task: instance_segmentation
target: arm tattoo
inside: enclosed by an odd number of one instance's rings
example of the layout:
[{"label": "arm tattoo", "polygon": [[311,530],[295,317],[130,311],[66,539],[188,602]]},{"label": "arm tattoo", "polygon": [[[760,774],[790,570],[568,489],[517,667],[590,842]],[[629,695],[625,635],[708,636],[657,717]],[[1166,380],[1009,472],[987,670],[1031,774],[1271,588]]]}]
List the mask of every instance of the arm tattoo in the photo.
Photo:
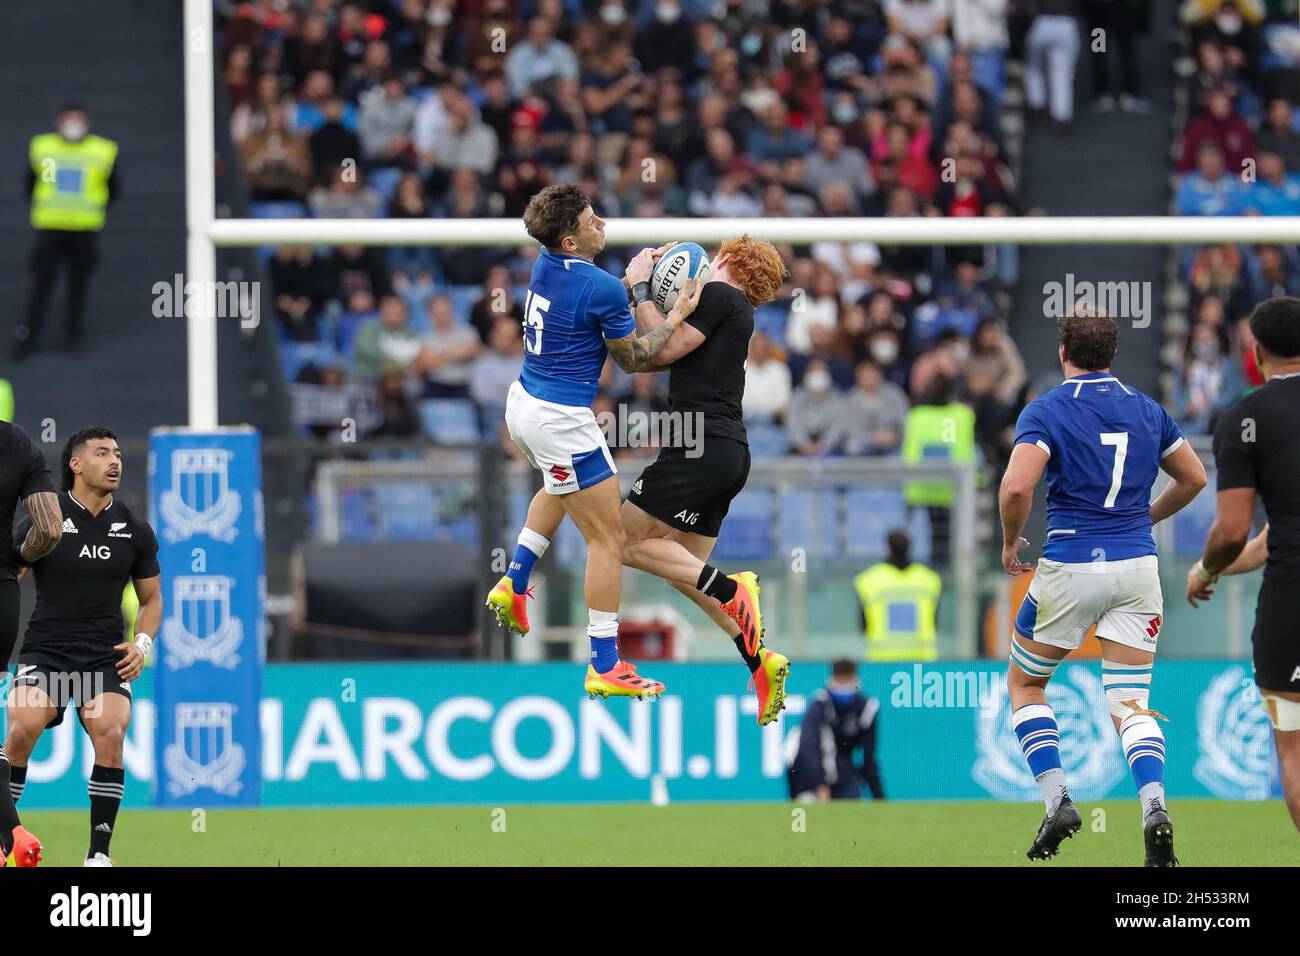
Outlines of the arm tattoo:
[{"label": "arm tattoo", "polygon": [[57,495],[52,492],[38,492],[24,500],[32,524],[21,548],[21,556],[26,563],[31,564],[52,552],[62,538],[62,517]]},{"label": "arm tattoo", "polygon": [[607,346],[616,363],[624,372],[658,371],[658,366],[653,360],[667,342],[678,325],[665,322],[639,337],[633,333],[618,339],[606,341]]}]

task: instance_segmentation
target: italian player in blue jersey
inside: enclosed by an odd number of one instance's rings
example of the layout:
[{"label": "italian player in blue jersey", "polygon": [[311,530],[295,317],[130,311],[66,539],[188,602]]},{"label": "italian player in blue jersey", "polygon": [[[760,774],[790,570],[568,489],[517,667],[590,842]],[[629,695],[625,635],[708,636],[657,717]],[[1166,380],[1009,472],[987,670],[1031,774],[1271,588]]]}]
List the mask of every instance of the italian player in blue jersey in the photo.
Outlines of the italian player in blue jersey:
[{"label": "italian player in blue jersey", "polygon": [[[635,666],[618,658],[617,640],[623,554],[626,541],[615,464],[591,408],[607,353],[626,372],[659,371],[657,358],[698,303],[703,286],[692,279],[667,316],[645,324],[641,334],[629,304],[629,286],[593,263],[605,246],[604,224],[579,186],[571,184],[548,186],[532,198],[524,214],[525,228],[543,246],[532,271],[525,303],[525,360],[519,380],[512,385],[507,398],[506,425],[513,441],[543,476],[544,488],[532,499],[509,571],[488,595],[487,604],[501,623],[515,633],[527,633],[526,599],[530,572],[567,514],[580,529],[588,548],[585,585],[591,658],[583,686],[589,695],[655,698],[664,691],[663,683],[637,674]],[[757,645],[762,632],[755,575],[733,575],[724,612],[750,631],[750,645]],[[633,296],[637,309],[658,314],[644,284]],[[640,253],[642,263],[652,261],[652,249]]]},{"label": "italian player in blue jersey", "polygon": [[[1163,794],[1164,738],[1157,720],[1164,717],[1149,706],[1153,667],[1163,608],[1152,525],[1185,508],[1206,484],[1206,471],[1163,406],[1118,380],[1109,370],[1118,348],[1118,329],[1112,319],[1083,304],[1059,322],[1059,356],[1065,382],[1030,402],[1017,420],[1015,445],[999,494],[1005,570],[1012,575],[1036,571],[1014,623],[1008,678],[1014,729],[1044,799],[1047,814],[1027,855],[1034,860],[1054,857],[1063,839],[1077,833],[1082,821],[1069,795],[1060,757],[1058,725],[1044,690],[1060,663],[1094,625],[1103,650],[1103,682],[1110,712],[1139,793],[1147,866],[1174,866],[1173,830]],[[1047,539],[1036,569],[1018,558],[1027,541],[1020,536],[1030,513],[1035,485],[1047,476]],[[1161,469],[1172,479],[1153,501],[1149,495]]]}]

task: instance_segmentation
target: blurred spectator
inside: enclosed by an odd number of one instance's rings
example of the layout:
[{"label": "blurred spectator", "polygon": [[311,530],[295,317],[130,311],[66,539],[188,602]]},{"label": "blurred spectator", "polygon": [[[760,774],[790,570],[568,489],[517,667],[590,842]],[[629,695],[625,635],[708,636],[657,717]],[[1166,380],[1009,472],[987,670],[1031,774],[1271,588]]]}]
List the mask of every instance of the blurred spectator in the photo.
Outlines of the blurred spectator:
[{"label": "blurred spectator", "polygon": [[[941,375],[934,378],[915,406],[908,413],[904,428],[903,460],[909,464],[944,459],[956,462],[975,462],[975,417],[971,407],[957,401],[953,379]],[[907,505],[927,508],[931,528],[931,562],[940,568],[950,562],[950,519],[955,491],[952,481],[908,481],[903,488]]]},{"label": "blurred spectator", "polygon": [[1008,27],[1008,0],[952,0],[952,30],[956,47],[971,59],[973,80],[1000,101],[1005,91],[1005,64],[1009,42]]},{"label": "blurred spectator", "polygon": [[785,346],[792,352],[804,355],[810,354],[813,349],[811,328],[819,327],[833,331],[837,327],[840,305],[839,294],[834,272],[828,267],[819,263],[815,273],[814,288],[797,290],[788,321],[785,334]]},{"label": "blurred spectator", "polygon": [[839,449],[851,425],[849,419],[852,413],[845,404],[844,396],[834,388],[830,373],[824,361],[815,359],[808,367],[798,388],[794,390],[785,422],[791,445],[800,455],[822,456]]},{"label": "blurred spectator", "polygon": [[312,180],[312,162],[309,148],[304,138],[286,130],[284,109],[276,108],[267,113],[266,123],[260,130],[249,135],[239,148],[251,199],[256,202],[304,201]]},{"label": "blurred spectator", "polygon": [[385,205],[381,195],[366,184],[364,174],[360,167],[345,165],[337,169],[328,187],[319,187],[311,191],[308,204],[315,218],[379,218]]},{"label": "blurred spectator", "polygon": [[577,61],[572,50],[564,43],[555,38],[554,26],[550,18],[535,16],[529,21],[525,40],[513,45],[506,57],[505,70],[511,96],[519,99],[532,88],[556,77],[577,78],[579,73]]},{"label": "blurred spectator", "polygon": [[791,373],[789,367],[776,352],[769,337],[761,331],[755,331],[751,337],[745,369],[745,385],[742,405],[744,418],[767,417],[778,420],[783,418],[789,405],[792,392]]},{"label": "blurred spectator", "polygon": [[406,391],[406,373],[401,366],[385,365],[381,371],[378,386],[378,395],[383,420],[366,436],[372,438],[408,438],[421,434],[422,426],[419,414]]},{"label": "blurred spectator", "polygon": [[884,380],[880,366],[868,361],[857,365],[855,388],[849,392],[846,401],[848,408],[847,427],[842,450],[849,455],[881,455],[895,452],[901,443],[908,402],[902,389]]},{"label": "blurred spectator", "polygon": [[1049,116],[1061,132],[1068,133],[1071,127],[1074,107],[1073,96],[1075,72],[1080,48],[1078,0],[1033,0],[1030,5],[1034,16],[1025,39],[1025,91],[1028,107],[1041,117]]},{"label": "blurred spectator", "polygon": [[489,339],[489,347],[475,358],[471,370],[469,386],[470,396],[480,408],[482,421],[487,422],[503,420],[506,394],[511,384],[517,379],[522,368],[524,349],[520,325],[510,319],[500,318],[494,322]]},{"label": "blurred spectator", "polygon": [[1181,215],[1240,215],[1244,208],[1246,197],[1244,188],[1236,175],[1225,172],[1223,147],[1216,141],[1207,139],[1201,142],[1196,153],[1196,170],[1181,177],[1176,200],[1177,211]]},{"label": "blurred spectator", "polygon": [[877,662],[932,661],[937,660],[936,621],[942,586],[941,578],[934,570],[911,559],[911,540],[904,530],[893,530],[887,536],[888,553],[885,559],[861,572],[854,579],[864,630],[866,659]]},{"label": "blurred spectator", "polygon": [[937,62],[946,62],[951,53],[951,41],[948,36],[951,0],[884,0],[883,6],[886,26],[891,33],[902,34],[923,48],[930,59]]},{"label": "blurred spectator", "polygon": [[422,347],[419,358],[419,366],[425,377],[424,398],[463,398],[469,396],[469,385],[473,361],[482,350],[483,345],[472,327],[456,322],[450,298],[444,295],[434,295],[427,300],[426,307],[430,330],[422,336]]},{"label": "blurred spectator", "polygon": [[[797,749],[786,774],[791,800],[806,802],[839,799],[862,799],[864,783],[875,800],[885,799],[876,756],[879,701],[863,694],[860,689],[856,664],[848,660],[839,660],[833,663],[828,684],[814,694],[800,728]],[[861,750],[860,764],[855,758]]]},{"label": "blurred spectator", "polygon": [[1106,41],[1104,53],[1093,60],[1093,80],[1095,103],[1103,111],[1115,109],[1116,105],[1127,111],[1149,112],[1150,106],[1138,99],[1137,59],[1135,43],[1138,35],[1147,32],[1137,21],[1138,12],[1147,13],[1146,9],[1128,0],[1083,0],[1082,7],[1087,35],[1093,38],[1100,30]]},{"label": "blurred spectator", "polygon": [[1288,171],[1281,156],[1272,149],[1259,149],[1257,153],[1258,168],[1256,181],[1248,186],[1245,201],[1246,211],[1268,216],[1281,215],[1293,216],[1300,215],[1300,176]]},{"label": "blurred spectator", "polygon": [[1297,266],[1294,247],[1284,248],[1274,245],[1258,246],[1255,259],[1251,264],[1249,279],[1251,289],[1250,300],[1255,303],[1276,296],[1300,296],[1300,270]]},{"label": "blurred spectator", "polygon": [[1001,322],[994,318],[984,318],[979,324],[972,339],[970,353],[967,363],[967,374],[972,380],[977,377],[983,382],[992,384],[992,393],[999,402],[1007,406],[1014,405],[1027,380],[1026,368],[1018,349]]},{"label": "blurred spectator", "polygon": [[1227,171],[1233,177],[1240,177],[1244,169],[1244,161],[1254,158],[1254,137],[1244,119],[1234,111],[1232,97],[1225,87],[1218,87],[1205,92],[1206,111],[1191,120],[1184,134],[1182,157],[1178,166],[1179,173],[1186,173],[1199,163],[1199,148],[1203,143],[1212,141],[1221,147]]},{"label": "blurred spectator", "polygon": [[379,86],[373,88],[361,96],[358,125],[364,157],[372,167],[395,166],[409,168],[414,167],[416,157],[412,139],[416,114],[416,103],[407,95],[401,76],[390,72]]},{"label": "blurred spectator", "polygon": [[319,305],[324,293],[324,267],[309,246],[292,245],[278,247],[270,262],[269,267],[275,312],[282,334],[292,341],[318,341],[320,337],[317,321]]},{"label": "blurred spectator", "polygon": [[495,167],[498,156],[498,138],[496,133],[480,119],[473,104],[467,96],[458,91],[450,91],[444,94],[448,117],[446,126],[435,142],[433,163],[442,173],[452,170],[471,170],[481,175],[489,173]]},{"label": "blurred spectator", "polygon": [[351,377],[356,382],[377,382],[386,364],[396,365],[407,375],[418,369],[417,361],[422,347],[420,337],[408,324],[409,310],[404,300],[399,296],[387,295],[380,301],[378,317],[365,320],[357,330],[352,346],[352,360]]},{"label": "blurred spectator", "polygon": [[1294,108],[1290,101],[1282,97],[1275,97],[1269,100],[1266,117],[1256,138],[1256,152],[1272,151],[1278,154],[1282,159],[1286,169],[1293,172],[1300,171],[1300,133],[1297,133],[1294,118]]},{"label": "blurred spectator", "polygon": [[325,102],[323,110],[324,121],[310,136],[308,141],[314,178],[319,183],[329,183],[338,175],[346,161],[358,162],[362,152],[360,138],[346,121],[345,101],[339,95],[332,95]]},{"label": "blurred spectator", "polygon": [[806,184],[809,190],[817,195],[827,186],[833,183],[843,184],[852,189],[857,200],[865,199],[874,192],[875,188],[865,156],[858,150],[844,145],[843,131],[835,126],[826,126],[817,131],[817,149],[806,158],[805,165]]},{"label": "blurred spectator", "polygon": [[469,323],[477,332],[483,345],[487,345],[492,325],[498,317],[509,317],[521,323],[525,320],[522,306],[515,297],[510,281],[509,269],[503,265],[495,265],[488,268],[484,283],[484,294],[471,308]]},{"label": "blurred spectator", "polygon": [[1244,383],[1236,364],[1223,351],[1218,332],[1209,324],[1198,324],[1188,338],[1182,364],[1175,389],[1173,413],[1184,431],[1189,434],[1205,434],[1212,431],[1215,420],[1220,412],[1240,397]]}]

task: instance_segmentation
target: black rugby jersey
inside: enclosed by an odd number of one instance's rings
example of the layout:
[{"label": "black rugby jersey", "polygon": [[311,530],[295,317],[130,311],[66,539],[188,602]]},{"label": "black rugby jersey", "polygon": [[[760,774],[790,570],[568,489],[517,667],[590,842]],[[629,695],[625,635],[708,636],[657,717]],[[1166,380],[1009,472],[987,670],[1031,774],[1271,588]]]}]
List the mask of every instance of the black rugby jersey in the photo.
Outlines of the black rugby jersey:
[{"label": "black rugby jersey", "polygon": [[1262,501],[1269,525],[1268,557],[1263,576],[1264,582],[1300,582],[1300,414],[1300,374],[1276,377],[1244,397],[1221,414],[1215,428],[1213,447],[1217,468],[1217,489],[1254,488]]},{"label": "black rugby jersey", "polygon": [[[36,607],[28,623],[24,647],[97,644],[102,641],[114,646],[122,641],[121,593],[129,580],[151,578],[160,574],[155,533],[147,521],[137,517],[115,497],[98,515],[93,515],[68,492],[58,495],[63,517],[63,536],[55,550],[32,566],[38,594]],[[26,536],[29,519],[24,519],[14,531],[16,541]]]},{"label": "black rugby jersey", "polygon": [[[24,429],[11,423],[0,422],[0,528],[8,529],[12,527],[19,500],[40,492],[51,492],[55,490],[44,455]],[[19,556],[15,550],[21,546],[30,525],[28,520],[21,537],[14,539],[14,551],[0,545],[0,578],[12,578],[19,568]]]}]

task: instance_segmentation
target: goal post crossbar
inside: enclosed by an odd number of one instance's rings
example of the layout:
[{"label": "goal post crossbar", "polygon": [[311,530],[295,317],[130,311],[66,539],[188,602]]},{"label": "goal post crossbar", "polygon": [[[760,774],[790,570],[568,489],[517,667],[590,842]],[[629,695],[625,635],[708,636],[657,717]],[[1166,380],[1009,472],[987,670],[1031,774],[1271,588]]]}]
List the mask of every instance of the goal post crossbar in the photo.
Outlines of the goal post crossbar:
[{"label": "goal post crossbar", "polygon": [[[715,244],[743,233],[778,243],[851,242],[865,241],[893,245],[1166,245],[1220,243],[1300,243],[1300,217],[1221,217],[1150,216],[1144,217],[1082,217],[746,218],[724,219],[699,218],[607,219],[605,236],[611,245],[658,244],[676,240]],[[348,244],[387,246],[511,246],[531,242],[519,219],[212,219],[206,235],[218,248],[302,243],[327,245]]]}]

